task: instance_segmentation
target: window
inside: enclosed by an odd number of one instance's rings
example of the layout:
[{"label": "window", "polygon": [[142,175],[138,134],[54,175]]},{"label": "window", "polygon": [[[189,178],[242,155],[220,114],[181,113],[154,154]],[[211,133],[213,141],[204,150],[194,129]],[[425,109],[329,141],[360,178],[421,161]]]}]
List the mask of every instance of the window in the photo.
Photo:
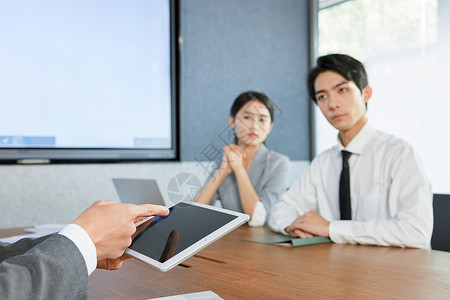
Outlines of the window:
[{"label": "window", "polygon": [[[450,193],[447,170],[450,165],[448,129],[450,129],[450,97],[447,90],[450,66],[448,58],[450,27],[449,17],[450,11],[449,1],[441,0],[352,0],[324,7],[318,13],[319,55],[334,53],[343,53],[351,55],[364,63],[368,73],[369,83],[373,89],[373,95],[368,104],[368,118],[377,128],[396,135],[408,141],[418,151],[435,193]],[[318,109],[316,109],[316,148],[318,153],[328,148],[336,143],[336,130],[329,125]]]}]

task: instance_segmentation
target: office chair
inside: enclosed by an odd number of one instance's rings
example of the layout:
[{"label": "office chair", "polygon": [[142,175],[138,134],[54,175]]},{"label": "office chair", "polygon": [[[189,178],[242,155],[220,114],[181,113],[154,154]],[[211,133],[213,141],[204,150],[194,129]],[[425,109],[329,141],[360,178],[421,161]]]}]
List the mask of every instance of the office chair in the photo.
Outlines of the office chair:
[{"label": "office chair", "polygon": [[433,197],[434,224],[434,227],[431,242],[431,248],[434,250],[439,250],[446,251],[450,252],[450,195],[442,194],[434,194]]}]

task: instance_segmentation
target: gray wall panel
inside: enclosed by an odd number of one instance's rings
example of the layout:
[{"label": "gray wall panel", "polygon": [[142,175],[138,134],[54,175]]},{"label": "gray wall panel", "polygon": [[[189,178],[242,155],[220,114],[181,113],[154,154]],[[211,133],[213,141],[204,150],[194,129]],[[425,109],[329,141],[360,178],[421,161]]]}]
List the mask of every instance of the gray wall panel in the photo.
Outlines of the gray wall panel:
[{"label": "gray wall panel", "polygon": [[181,55],[181,159],[185,161],[208,160],[204,153],[209,144],[219,149],[226,145],[221,138],[221,134],[228,124],[229,109],[237,94],[247,90],[256,90],[264,92],[273,100],[278,108],[274,128],[267,142],[270,148],[287,155],[294,160],[309,160],[309,124],[306,76],[308,69],[308,1],[304,0],[226,0],[190,0],[181,2],[181,34],[182,38]]}]

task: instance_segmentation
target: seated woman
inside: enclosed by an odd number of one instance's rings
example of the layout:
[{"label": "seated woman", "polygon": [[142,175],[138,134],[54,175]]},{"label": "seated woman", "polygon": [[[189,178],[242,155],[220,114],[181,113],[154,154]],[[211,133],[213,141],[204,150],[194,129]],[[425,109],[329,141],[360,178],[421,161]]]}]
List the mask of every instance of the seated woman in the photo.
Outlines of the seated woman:
[{"label": "seated woman", "polygon": [[232,105],[229,120],[230,126],[234,128],[236,144],[227,145],[223,148],[224,152],[221,165],[215,171],[204,187],[193,200],[201,203],[210,204],[213,200],[221,200],[223,208],[246,213],[250,216],[249,226],[261,226],[265,224],[271,209],[288,187],[289,165],[289,159],[285,156],[270,150],[266,147],[265,142],[267,136],[273,128],[274,107],[270,99],[263,93],[250,91],[240,94]]}]

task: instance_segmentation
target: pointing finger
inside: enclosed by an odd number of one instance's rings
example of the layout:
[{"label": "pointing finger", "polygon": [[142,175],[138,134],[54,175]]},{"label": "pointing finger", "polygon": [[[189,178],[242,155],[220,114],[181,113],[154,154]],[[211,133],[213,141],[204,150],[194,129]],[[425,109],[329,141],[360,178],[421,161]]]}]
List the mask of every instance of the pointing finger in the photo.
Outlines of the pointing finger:
[{"label": "pointing finger", "polygon": [[134,219],[138,217],[159,216],[165,216],[169,214],[169,209],[165,207],[160,205],[143,204],[141,205],[136,206],[136,212],[135,210],[136,215],[135,215]]}]

